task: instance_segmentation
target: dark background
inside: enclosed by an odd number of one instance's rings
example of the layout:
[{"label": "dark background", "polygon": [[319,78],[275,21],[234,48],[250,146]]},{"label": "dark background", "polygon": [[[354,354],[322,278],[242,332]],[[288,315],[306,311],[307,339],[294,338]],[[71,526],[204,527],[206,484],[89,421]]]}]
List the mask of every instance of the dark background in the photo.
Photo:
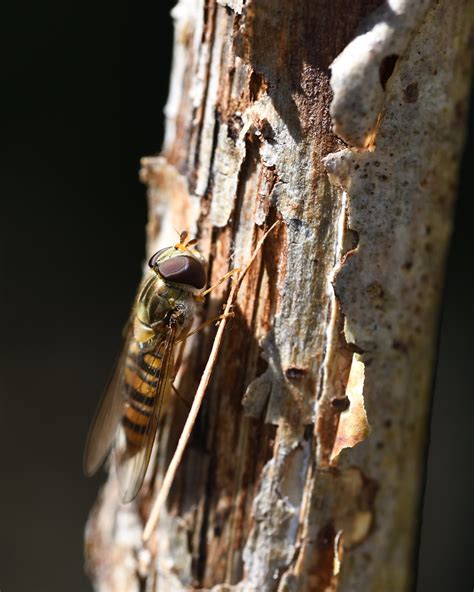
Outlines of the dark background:
[{"label": "dark background", "polygon": [[[83,444],[90,418],[119,346],[121,329],[128,315],[144,255],[145,193],[137,178],[140,156],[158,152],[163,132],[162,109],[167,95],[172,42],[170,11],[173,0],[63,3],[50,0],[44,3],[30,1],[5,5],[0,28],[1,81],[1,146],[0,311],[2,332],[0,342],[0,588],[2,592],[74,592],[91,590],[83,571],[83,527],[99,486],[99,480],[86,480],[82,473]],[[473,240],[472,221],[468,211],[473,189],[472,141],[465,153],[455,231],[449,259],[436,380],[428,476],[422,536],[418,592],[470,591],[474,583],[470,564],[472,515],[468,475],[472,472],[470,431],[473,314],[472,267]]]}]

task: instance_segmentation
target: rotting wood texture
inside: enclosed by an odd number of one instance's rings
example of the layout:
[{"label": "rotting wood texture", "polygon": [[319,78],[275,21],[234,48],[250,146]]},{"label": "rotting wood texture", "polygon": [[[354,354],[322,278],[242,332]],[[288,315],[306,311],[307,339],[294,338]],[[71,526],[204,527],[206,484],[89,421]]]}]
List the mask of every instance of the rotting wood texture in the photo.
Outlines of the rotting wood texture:
[{"label": "rotting wood texture", "polygon": [[[445,254],[451,229],[458,161],[463,141],[470,75],[473,8],[469,0],[388,1],[180,0],[173,11],[175,22],[174,60],[162,157],[144,159],[141,173],[149,194],[148,252],[175,241],[174,228],[187,229],[199,237],[201,251],[209,258],[211,282],[247,258],[268,224],[280,218],[283,222],[267,242],[242,287],[199,421],[156,533],[147,549],[142,546],[140,533],[183,423],[187,411],[177,398],[162,425],[159,451],[138,501],[121,507],[113,471],[90,516],[86,534],[86,560],[97,590],[107,592],[209,589],[217,590],[386,592],[409,590],[413,579],[437,320]],[[185,360],[177,380],[180,392],[192,397],[212,342],[212,332],[197,335],[186,347]],[[203,316],[218,315],[226,286],[206,303]]]}]

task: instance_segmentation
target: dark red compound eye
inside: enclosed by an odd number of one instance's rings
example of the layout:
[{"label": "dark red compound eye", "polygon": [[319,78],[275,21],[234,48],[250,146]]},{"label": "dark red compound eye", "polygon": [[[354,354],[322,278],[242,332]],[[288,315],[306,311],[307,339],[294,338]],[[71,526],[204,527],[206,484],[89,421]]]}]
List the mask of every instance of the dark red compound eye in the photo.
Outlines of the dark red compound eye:
[{"label": "dark red compound eye", "polygon": [[166,280],[187,285],[200,289],[204,287],[206,283],[206,272],[204,266],[196,258],[185,256],[178,256],[167,260],[158,265],[158,271],[162,277]]},{"label": "dark red compound eye", "polygon": [[160,257],[165,251],[169,250],[169,248],[163,248],[165,249],[161,249],[154,254],[152,256],[149,260],[148,262],[148,266],[153,270],[157,262]]}]

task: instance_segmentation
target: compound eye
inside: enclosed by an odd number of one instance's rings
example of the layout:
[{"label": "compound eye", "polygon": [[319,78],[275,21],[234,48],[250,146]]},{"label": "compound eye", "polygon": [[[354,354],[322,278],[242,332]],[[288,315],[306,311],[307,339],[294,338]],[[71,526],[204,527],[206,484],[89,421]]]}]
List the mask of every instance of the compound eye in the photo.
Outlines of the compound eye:
[{"label": "compound eye", "polygon": [[157,262],[163,253],[167,251],[170,248],[163,248],[158,251],[150,258],[148,262],[148,266],[152,269],[156,266]]},{"label": "compound eye", "polygon": [[193,287],[199,289],[203,288],[206,283],[206,272],[204,267],[199,261],[192,257],[184,256],[177,256],[163,262],[158,265],[158,271],[162,277],[166,280],[173,282],[185,284]]}]

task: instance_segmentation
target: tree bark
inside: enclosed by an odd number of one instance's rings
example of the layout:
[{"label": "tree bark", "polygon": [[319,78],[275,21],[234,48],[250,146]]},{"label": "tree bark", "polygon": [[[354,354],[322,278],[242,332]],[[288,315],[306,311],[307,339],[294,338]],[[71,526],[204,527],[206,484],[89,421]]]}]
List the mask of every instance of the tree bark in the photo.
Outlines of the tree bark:
[{"label": "tree bark", "polygon": [[[413,587],[440,295],[452,219],[458,164],[463,141],[470,78],[473,7],[469,0],[388,1],[180,0],[174,10],[175,43],[170,95],[166,110],[166,136],[161,157],[143,159],[142,178],[149,188],[148,253],[176,241],[175,229],[187,229],[198,237],[200,250],[209,259],[210,283],[247,259],[267,226],[279,218],[283,222],[268,239],[242,287],[196,429],[150,546],[141,545],[142,528],[185,419],[186,410],[178,398],[163,421],[158,452],[138,500],[122,507],[113,470],[92,512],[86,530],[86,560],[96,589],[105,592],[207,589],[277,591],[403,591]],[[212,343],[212,330],[190,340],[178,380],[179,391],[192,398]],[[219,315],[226,286],[205,303],[204,318]]]}]

